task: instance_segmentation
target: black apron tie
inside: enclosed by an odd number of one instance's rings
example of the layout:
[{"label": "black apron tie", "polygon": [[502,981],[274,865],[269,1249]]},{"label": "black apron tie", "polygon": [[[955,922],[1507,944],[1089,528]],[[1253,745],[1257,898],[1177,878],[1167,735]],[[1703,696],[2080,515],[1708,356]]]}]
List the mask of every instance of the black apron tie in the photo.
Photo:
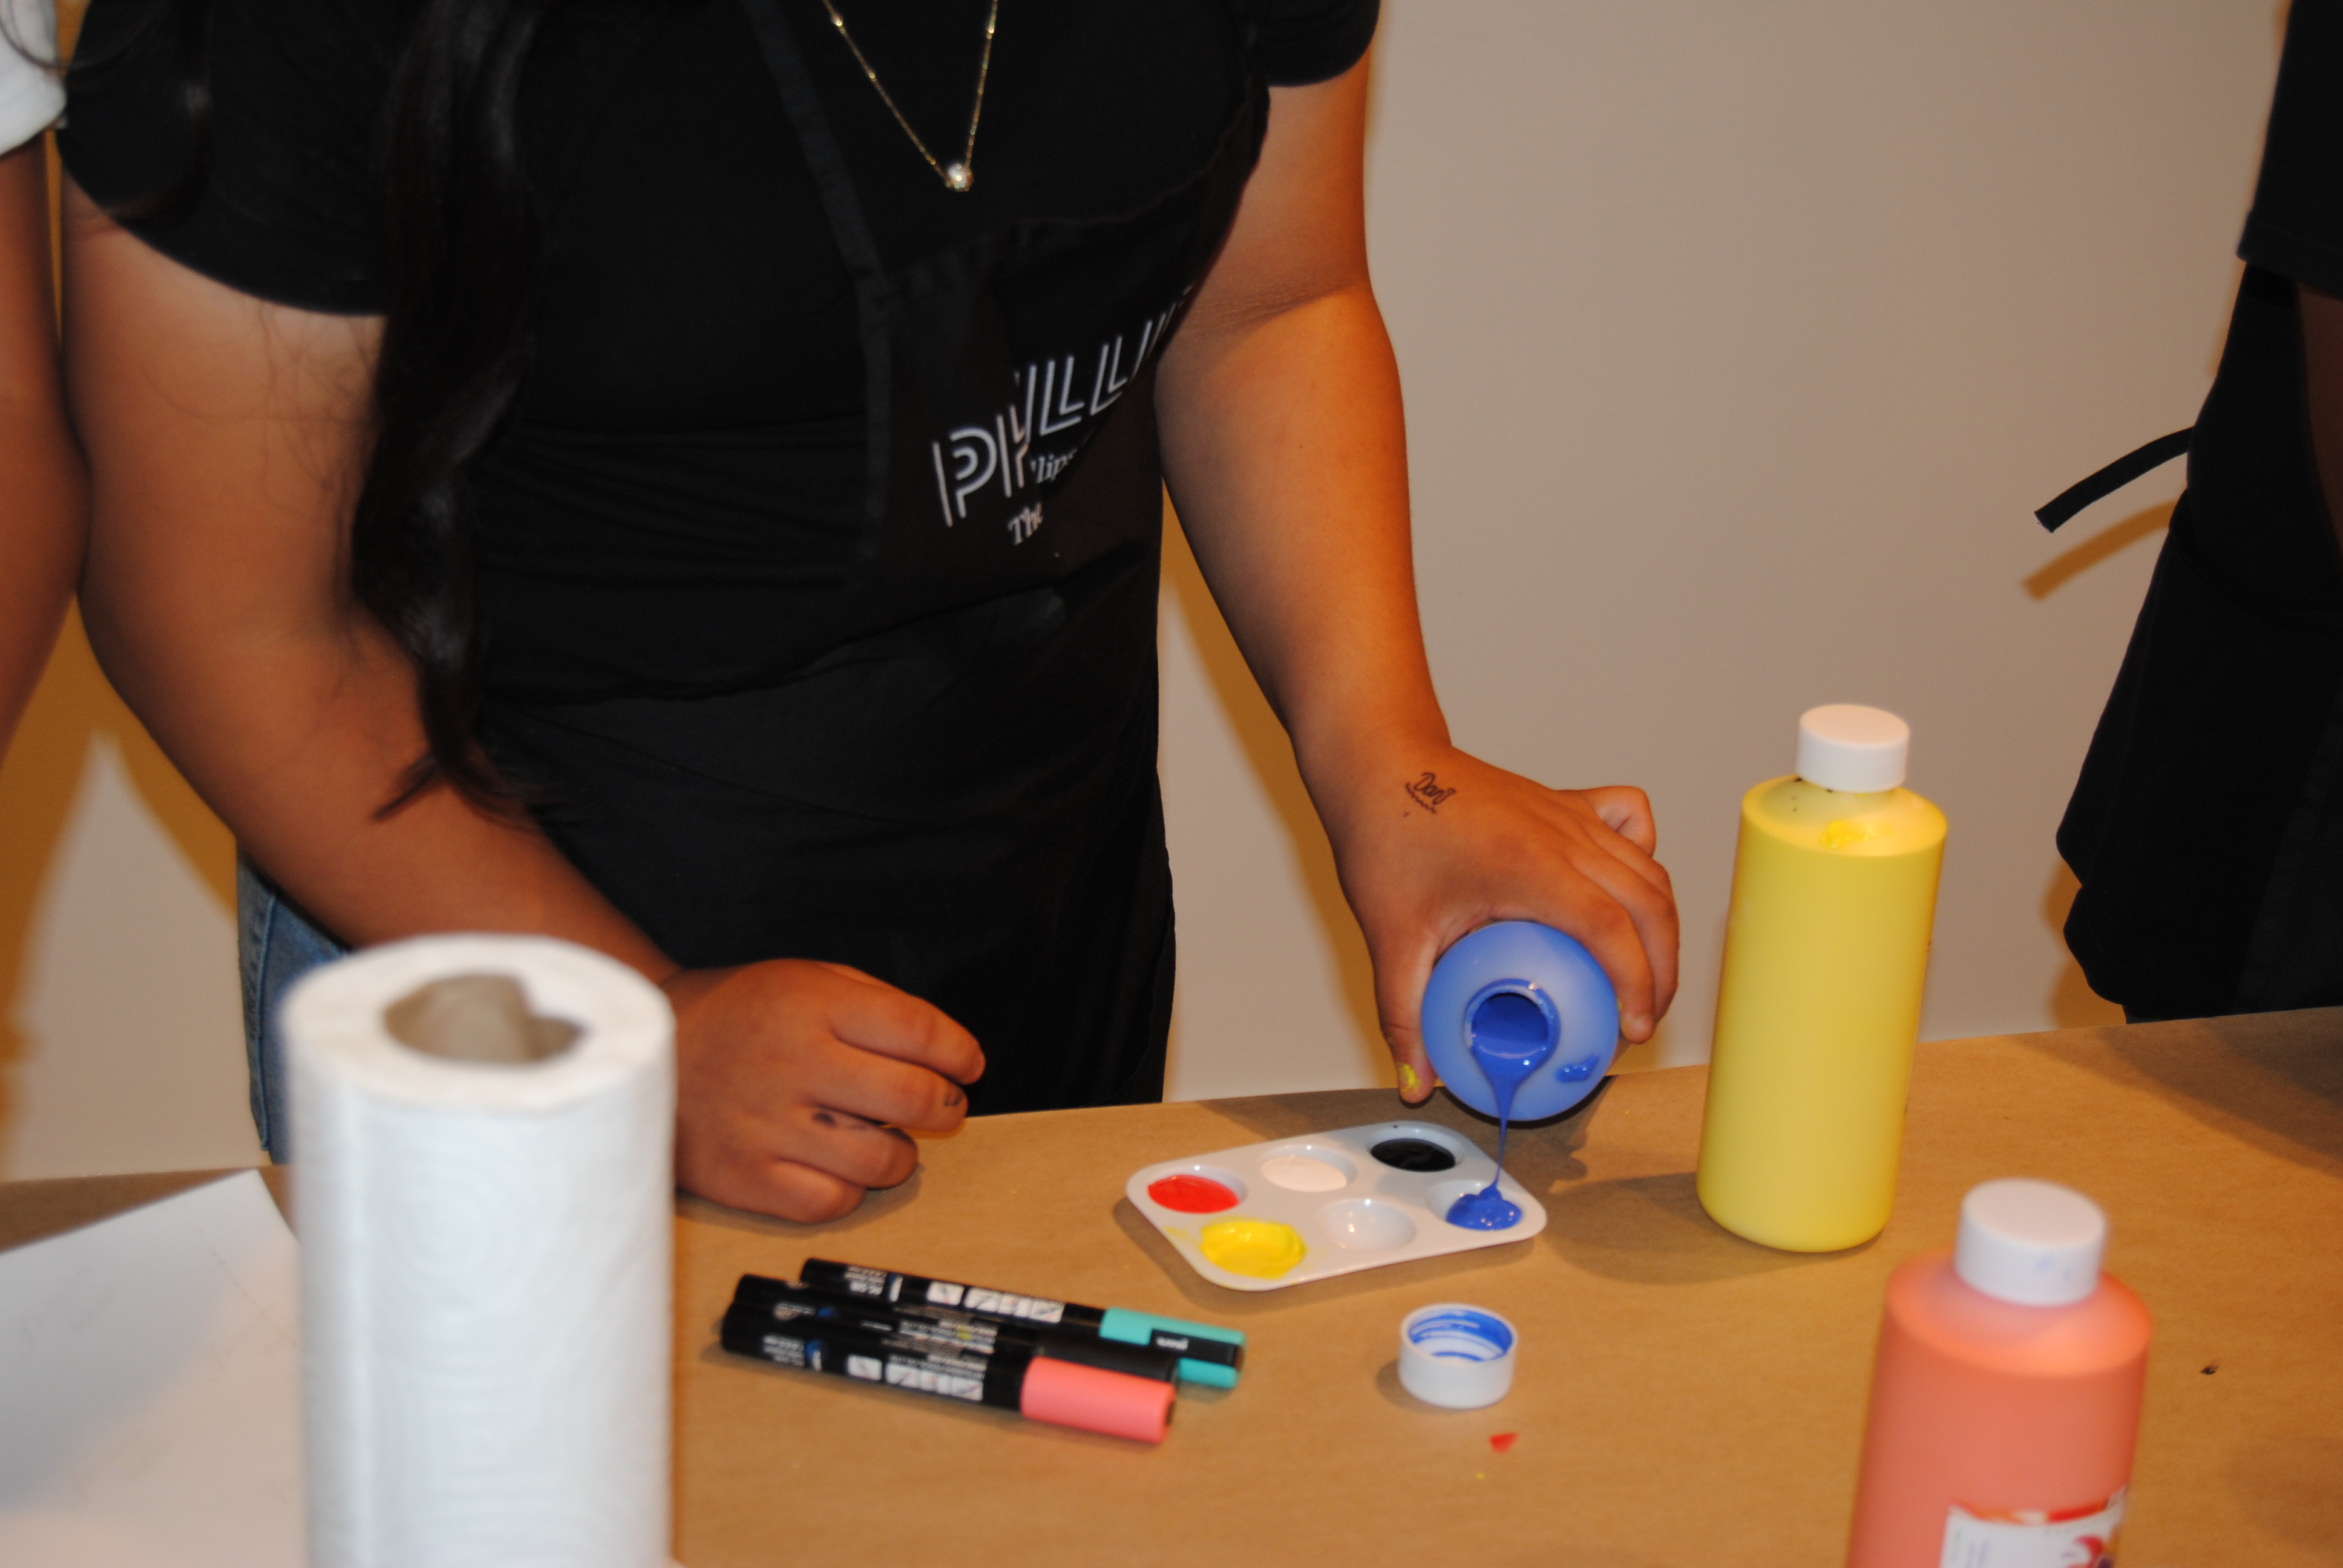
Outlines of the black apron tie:
[{"label": "black apron tie", "polygon": [[2194,426],[2153,440],[2109,464],[2072,487],[2038,509],[2035,515],[2046,530],[2053,532],[2085,508],[2189,449]]}]

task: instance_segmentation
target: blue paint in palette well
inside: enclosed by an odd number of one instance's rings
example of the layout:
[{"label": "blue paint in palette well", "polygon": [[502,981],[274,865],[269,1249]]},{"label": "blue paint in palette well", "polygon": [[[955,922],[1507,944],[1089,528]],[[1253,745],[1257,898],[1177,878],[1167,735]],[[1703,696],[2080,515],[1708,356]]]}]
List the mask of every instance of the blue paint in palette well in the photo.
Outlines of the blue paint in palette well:
[{"label": "blue paint in palette well", "polygon": [[1463,1195],[1452,1204],[1445,1217],[1447,1223],[1463,1228],[1488,1231],[1510,1229],[1520,1221],[1523,1213],[1518,1206],[1500,1195],[1493,1183],[1481,1190]]}]

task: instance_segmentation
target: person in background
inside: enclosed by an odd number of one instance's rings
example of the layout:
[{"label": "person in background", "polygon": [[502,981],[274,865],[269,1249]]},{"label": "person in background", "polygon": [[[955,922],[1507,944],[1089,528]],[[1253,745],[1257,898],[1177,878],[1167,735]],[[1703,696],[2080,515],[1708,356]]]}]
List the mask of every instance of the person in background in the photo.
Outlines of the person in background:
[{"label": "person in background", "polygon": [[1398,374],[1366,272],[1362,177],[1372,0],[216,0],[194,50],[142,0],[96,0],[84,25],[67,128],[67,365],[96,482],[85,614],[110,678],[237,838],[248,861],[242,926],[256,1114],[272,1152],[285,1150],[272,999],[289,973],[349,945],[447,929],[545,931],[614,954],[664,985],[679,1013],[678,1179],[702,1196],[806,1221],[836,1216],[915,1168],[910,1131],[947,1131],[969,1113],[1159,1100],[1173,974],[1171,890],[1156,768],[1158,556],[1165,483],[1222,610],[1290,733],[1375,960],[1383,1018],[1408,1100],[1433,1090],[1413,1015],[1436,954],[1489,920],[1540,919],[1584,939],[1618,985],[1627,1033],[1647,1038],[1674,990],[1675,908],[1640,790],[1550,790],[1457,750],[1433,695],[1414,603]]},{"label": "person in background", "polygon": [[2217,376],[2188,442],[2188,487],[2176,508],[2143,610],[2057,837],[2059,850],[2081,883],[2065,932],[2091,987],[2137,1021],[2343,1004],[2343,0],[2298,0],[2291,8],[2258,183],[2238,252],[2247,264]]},{"label": "person in background", "polygon": [[41,134],[64,107],[65,93],[53,67],[55,28],[49,0],[0,0],[0,757],[4,755],[49,655],[82,564],[86,509],[81,457],[66,420],[58,372],[55,299],[45,150]]}]

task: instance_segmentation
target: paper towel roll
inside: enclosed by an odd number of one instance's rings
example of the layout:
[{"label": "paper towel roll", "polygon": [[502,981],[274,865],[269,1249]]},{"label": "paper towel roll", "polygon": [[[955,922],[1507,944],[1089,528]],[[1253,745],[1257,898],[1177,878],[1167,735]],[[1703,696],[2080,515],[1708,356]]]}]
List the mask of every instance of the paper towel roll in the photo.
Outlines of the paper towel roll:
[{"label": "paper towel roll", "polygon": [[673,1019],[662,993],[635,972],[588,950],[543,938],[449,935],[380,947],[313,972],[292,990],[280,1014],[294,1095],[296,1210],[302,1251],[305,1406],[310,1568],[664,1568],[669,1560]]}]

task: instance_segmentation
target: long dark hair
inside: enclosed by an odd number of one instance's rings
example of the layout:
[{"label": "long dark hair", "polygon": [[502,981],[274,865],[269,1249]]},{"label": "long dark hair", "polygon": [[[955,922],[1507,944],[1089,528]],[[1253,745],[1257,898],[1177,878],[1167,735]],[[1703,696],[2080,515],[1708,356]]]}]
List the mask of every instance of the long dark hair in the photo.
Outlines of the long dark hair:
[{"label": "long dark hair", "polygon": [[383,150],[387,302],[375,387],[375,436],[350,531],[350,577],[356,595],[413,659],[427,747],[384,810],[395,809],[441,779],[489,809],[509,811],[514,799],[478,747],[482,640],[467,470],[511,412],[530,357],[528,326],[539,273],[539,233],[522,165],[520,83],[530,50],[555,0],[421,0],[410,19],[387,105]]},{"label": "long dark hair", "polygon": [[[427,748],[381,809],[386,816],[442,780],[491,812],[512,814],[518,801],[480,749],[482,637],[467,471],[509,416],[530,357],[528,327],[539,270],[539,234],[523,166],[520,118],[522,74],[554,0],[403,0],[399,47],[378,130],[386,296],[368,457],[350,524],[347,568],[354,594],[412,659]],[[167,16],[173,88],[185,135],[186,157],[171,184],[113,210],[126,223],[167,226],[191,215],[209,179],[214,142],[209,49],[214,0],[160,0],[114,48],[74,61],[77,75],[105,70]]]}]

